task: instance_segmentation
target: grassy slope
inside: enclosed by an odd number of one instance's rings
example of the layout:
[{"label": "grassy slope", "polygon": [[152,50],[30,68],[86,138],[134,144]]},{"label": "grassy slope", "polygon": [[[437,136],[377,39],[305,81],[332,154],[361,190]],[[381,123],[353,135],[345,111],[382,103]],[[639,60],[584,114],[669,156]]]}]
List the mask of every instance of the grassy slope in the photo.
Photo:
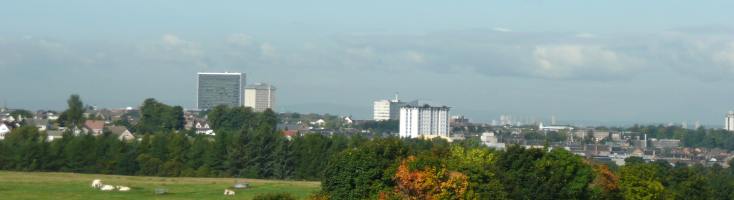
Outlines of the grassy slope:
[{"label": "grassy slope", "polygon": [[[258,194],[270,192],[288,192],[299,198],[305,198],[313,192],[319,190],[319,182],[284,181],[222,178],[172,178],[104,175],[90,174],[58,173],[32,172],[16,172],[0,171],[0,199],[66,199],[70,200],[79,199],[87,200],[96,199],[249,199]],[[131,186],[132,192],[103,192],[90,187],[92,179],[101,179],[105,184]],[[236,180],[248,182],[252,188],[244,190],[237,190],[235,197],[227,197],[223,196],[223,190],[232,185]],[[155,188],[166,188],[169,193],[164,195],[154,195]]]}]

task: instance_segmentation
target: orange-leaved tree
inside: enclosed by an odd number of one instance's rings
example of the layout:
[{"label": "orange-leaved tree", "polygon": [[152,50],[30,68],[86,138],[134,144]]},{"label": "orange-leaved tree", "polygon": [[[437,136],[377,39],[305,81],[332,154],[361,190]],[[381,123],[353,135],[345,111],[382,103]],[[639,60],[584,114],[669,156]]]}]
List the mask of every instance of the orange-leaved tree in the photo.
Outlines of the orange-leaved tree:
[{"label": "orange-leaved tree", "polygon": [[468,187],[468,179],[464,174],[457,172],[450,172],[444,167],[432,167],[428,166],[423,169],[410,169],[410,163],[415,162],[416,158],[412,156],[401,162],[396,171],[395,177],[396,185],[394,190],[395,194],[398,198],[415,200],[432,199],[463,199]]}]

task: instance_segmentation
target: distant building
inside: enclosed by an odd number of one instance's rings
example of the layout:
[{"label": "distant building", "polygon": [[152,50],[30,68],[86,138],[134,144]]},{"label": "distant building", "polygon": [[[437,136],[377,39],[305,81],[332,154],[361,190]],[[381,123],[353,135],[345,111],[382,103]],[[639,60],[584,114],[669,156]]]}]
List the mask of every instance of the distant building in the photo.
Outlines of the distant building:
[{"label": "distant building", "polygon": [[373,118],[375,121],[398,120],[400,116],[400,111],[401,107],[408,105],[406,102],[401,102],[396,94],[395,99],[391,100],[382,100],[374,101],[373,106]]},{"label": "distant building", "polygon": [[450,121],[451,124],[455,125],[459,124],[466,125],[464,124],[469,124],[469,119],[462,115],[457,115],[459,116],[451,116]]},{"label": "distant building", "polygon": [[732,131],[734,131],[734,111],[729,111],[726,116],[725,119],[725,130]]},{"label": "distant building", "polygon": [[399,133],[400,137],[411,138],[418,138],[422,137],[429,138],[437,137],[448,138],[450,137],[449,121],[449,107],[444,106],[438,107],[434,107],[426,104],[422,106],[413,106],[411,105],[400,108],[400,120],[399,124],[400,129]]},{"label": "distant building", "polygon": [[494,132],[485,132],[481,135],[480,139],[484,145],[485,145],[491,148],[498,149],[505,149],[505,145],[504,143],[500,143],[498,142],[498,138],[496,137]]},{"label": "distant building", "polygon": [[94,135],[100,135],[104,132],[103,131],[105,125],[105,121],[99,120],[86,120],[84,123],[84,128],[86,131],[86,133]]},{"label": "distant building", "polygon": [[219,105],[226,105],[232,107],[242,106],[244,101],[243,88],[245,84],[245,73],[198,73],[197,92],[197,108],[201,110],[206,110],[211,109]]},{"label": "distant building", "polygon": [[269,108],[274,109],[275,97],[274,93],[276,88],[268,84],[262,83],[257,83],[253,85],[249,85],[245,87],[245,94],[244,107],[250,107],[256,112],[262,112]]},{"label": "distant building", "polygon": [[653,139],[651,142],[653,147],[660,149],[669,149],[673,148],[680,147],[680,140],[676,139]]},{"label": "distant building", "polygon": [[539,130],[544,131],[552,131],[569,130],[573,130],[574,128],[570,126],[564,125],[558,125],[544,126],[543,123],[539,123],[538,128]]}]

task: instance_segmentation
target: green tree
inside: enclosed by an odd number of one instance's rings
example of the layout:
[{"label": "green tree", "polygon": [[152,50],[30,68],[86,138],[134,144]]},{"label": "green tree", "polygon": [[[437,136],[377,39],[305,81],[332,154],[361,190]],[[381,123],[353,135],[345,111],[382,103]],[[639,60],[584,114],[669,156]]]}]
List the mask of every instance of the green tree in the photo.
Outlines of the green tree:
[{"label": "green tree", "polygon": [[183,108],[179,106],[170,106],[159,102],[154,99],[150,98],[145,100],[140,108],[141,116],[140,122],[136,125],[135,129],[140,133],[147,134],[159,132],[168,132],[174,130],[179,130],[183,129],[184,123],[183,112]]},{"label": "green tree", "polygon": [[590,166],[584,163],[582,159],[568,151],[561,149],[555,149],[544,155],[540,160],[535,162],[536,174],[540,180],[535,195],[540,199],[587,199],[589,195],[588,190],[588,186],[593,179],[593,172]]},{"label": "green tree", "polygon": [[33,113],[27,110],[22,109],[18,109],[11,112],[10,111],[10,116],[16,117],[21,116],[23,118],[31,118],[35,115]]},{"label": "green tree", "polygon": [[294,146],[292,141],[288,139],[282,137],[277,139],[276,149],[274,153],[273,176],[279,179],[290,179],[293,177],[295,161],[297,159],[294,155]]},{"label": "green tree", "polygon": [[74,94],[70,96],[67,102],[68,108],[59,116],[58,123],[62,126],[69,128],[79,128],[83,125],[84,121],[84,115],[85,109],[79,95]]},{"label": "green tree", "polygon": [[495,165],[496,157],[489,149],[483,148],[474,148],[468,149],[458,145],[452,145],[449,159],[445,161],[449,170],[454,170],[465,174],[469,179],[469,190],[467,193],[467,199],[508,199],[507,195],[500,180],[496,175],[493,166]]},{"label": "green tree", "polygon": [[45,134],[39,133],[36,127],[30,126],[24,126],[15,129],[7,134],[4,142],[5,150],[8,151],[3,153],[10,155],[5,158],[11,163],[7,165],[8,169],[30,171],[39,170],[43,168],[44,161],[44,157],[47,153],[48,147],[48,143],[45,142]]},{"label": "green tree", "polygon": [[659,199],[664,199],[664,187],[659,177],[657,176],[655,166],[651,164],[632,164],[630,165],[626,165],[621,168],[620,186],[624,199],[642,199],[646,200]]},{"label": "green tree", "polygon": [[386,189],[379,180],[383,177],[385,166],[380,165],[379,159],[375,153],[362,150],[347,150],[330,160],[324,172],[324,178],[322,181],[322,188],[330,195],[331,199],[365,199],[375,194],[379,191]]},{"label": "green tree", "polygon": [[382,139],[378,138],[371,141],[361,146],[362,148],[348,149],[331,157],[325,168],[323,169],[322,190],[333,199],[362,199],[370,197],[375,197],[379,192],[394,187],[395,183],[393,179],[398,161],[403,157],[407,156],[407,152],[399,139],[393,138],[386,138]]},{"label": "green tree", "polygon": [[498,169],[498,174],[510,199],[533,199],[535,193],[540,185],[540,177],[536,176],[536,169],[535,162],[543,157],[543,149],[526,149],[523,147],[515,145],[509,145],[505,152],[500,153],[496,162],[496,166]]}]

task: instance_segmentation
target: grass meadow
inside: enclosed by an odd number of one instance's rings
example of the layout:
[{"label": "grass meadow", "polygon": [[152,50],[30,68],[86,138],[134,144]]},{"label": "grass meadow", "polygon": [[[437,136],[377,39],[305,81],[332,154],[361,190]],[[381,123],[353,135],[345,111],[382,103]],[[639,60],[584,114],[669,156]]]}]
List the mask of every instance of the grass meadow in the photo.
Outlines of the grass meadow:
[{"label": "grass meadow", "polygon": [[[302,200],[320,189],[320,182],[292,181],[247,179],[224,178],[180,178],[108,175],[40,172],[22,172],[0,171],[0,199],[26,200],[49,199],[80,200],[105,199],[117,199],[121,200],[130,199],[158,199],[163,200],[194,199],[252,199],[256,194],[271,193],[289,193]],[[104,184],[129,186],[133,189],[128,192],[121,192],[113,191],[105,192],[90,187],[93,179],[101,179]],[[223,191],[238,181],[249,183],[250,189],[236,190],[236,196],[224,196]],[[161,195],[155,193],[156,188],[164,188],[169,193]]]}]

